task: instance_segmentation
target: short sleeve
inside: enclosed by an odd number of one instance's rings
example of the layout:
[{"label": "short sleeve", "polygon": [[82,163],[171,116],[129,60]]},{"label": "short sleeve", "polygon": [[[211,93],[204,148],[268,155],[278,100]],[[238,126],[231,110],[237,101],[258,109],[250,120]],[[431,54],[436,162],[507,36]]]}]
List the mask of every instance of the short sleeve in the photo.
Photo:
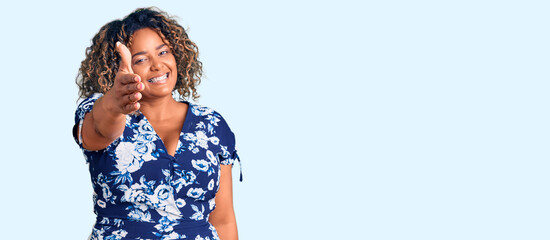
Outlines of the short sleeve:
[{"label": "short sleeve", "polygon": [[234,162],[238,157],[235,145],[235,136],[225,120],[219,113],[214,113],[215,117],[217,117],[219,121],[217,124],[216,133],[216,138],[218,136],[220,149],[218,153],[218,156],[221,164],[225,165],[229,165],[234,163]]},{"label": "short sleeve", "polygon": [[94,103],[104,94],[96,93],[84,99],[79,103],[75,112],[75,124],[73,127],[73,136],[77,144],[82,148],[83,148],[82,143],[81,131],[83,121],[86,114],[92,110]]},{"label": "short sleeve", "polygon": [[242,167],[240,159],[237,152],[236,145],[235,135],[223,117],[219,113],[215,112],[214,114],[218,119],[215,135],[218,137],[220,150],[217,154],[220,164],[225,165],[234,165],[235,161],[239,161],[239,164],[241,172],[240,181],[242,181]]}]

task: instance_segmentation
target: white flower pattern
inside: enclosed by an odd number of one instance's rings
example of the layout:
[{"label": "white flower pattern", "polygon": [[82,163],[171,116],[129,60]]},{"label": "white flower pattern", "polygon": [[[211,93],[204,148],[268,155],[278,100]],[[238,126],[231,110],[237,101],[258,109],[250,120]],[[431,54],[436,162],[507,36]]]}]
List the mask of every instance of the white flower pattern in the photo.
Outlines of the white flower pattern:
[{"label": "white flower pattern", "polygon": [[[180,226],[191,223],[182,220],[204,222],[215,207],[215,195],[219,187],[219,174],[220,164],[230,165],[239,159],[236,153],[233,134],[220,114],[207,107],[186,102],[189,106],[184,127],[181,132],[175,156],[168,155],[161,140],[143,114],[139,113],[127,115],[127,121],[123,135],[102,151],[90,151],[83,149],[85,160],[90,164],[90,172],[94,189],[93,195],[96,214],[103,219],[97,222],[89,239],[121,239],[126,238],[157,239],[219,239],[216,230],[210,225],[198,224],[198,228],[189,233],[182,231]],[[95,94],[80,103],[75,114],[75,124],[78,124],[93,107],[94,102],[103,95]],[[148,227],[129,227],[133,224],[154,223]]]}]

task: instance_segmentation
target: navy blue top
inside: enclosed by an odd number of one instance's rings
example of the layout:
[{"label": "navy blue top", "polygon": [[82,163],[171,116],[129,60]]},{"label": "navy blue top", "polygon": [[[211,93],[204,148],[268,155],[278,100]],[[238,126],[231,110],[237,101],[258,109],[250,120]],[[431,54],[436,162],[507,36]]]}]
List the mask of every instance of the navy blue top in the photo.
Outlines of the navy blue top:
[{"label": "navy blue top", "polygon": [[[228,165],[239,159],[235,146],[235,137],[222,116],[210,108],[182,101],[189,105],[174,156],[169,155],[162,141],[144,115],[139,112],[127,115],[125,128],[123,134],[106,148],[98,151],[90,151],[83,148],[80,136],[76,139],[83,152],[90,171],[93,188],[94,211],[98,218],[89,239],[219,239],[215,229],[207,220],[215,205],[215,195],[219,188],[220,173],[220,165]],[[75,124],[80,127],[86,113],[91,111],[94,103],[103,94],[94,94],[84,100],[78,105],[75,116]]]}]

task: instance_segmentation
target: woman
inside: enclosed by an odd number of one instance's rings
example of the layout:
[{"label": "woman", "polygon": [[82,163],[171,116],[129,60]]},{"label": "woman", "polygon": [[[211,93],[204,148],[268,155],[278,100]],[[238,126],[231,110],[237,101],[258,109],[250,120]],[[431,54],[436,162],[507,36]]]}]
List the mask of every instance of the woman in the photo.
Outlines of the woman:
[{"label": "woman", "polygon": [[[196,87],[202,74],[202,65],[198,58],[198,49],[178,23],[159,10],[151,8],[138,9],[122,20],[116,20],[103,26],[93,39],[80,68],[77,83],[83,100],[77,108],[73,135],[81,148],[89,165],[94,192],[94,211],[98,218],[89,239],[237,239],[237,230],[232,200],[232,185],[231,166],[238,157],[235,147],[234,135],[221,115],[210,108],[190,103],[184,99],[190,97],[197,99]],[[179,95],[179,100],[174,99],[174,95]]]}]

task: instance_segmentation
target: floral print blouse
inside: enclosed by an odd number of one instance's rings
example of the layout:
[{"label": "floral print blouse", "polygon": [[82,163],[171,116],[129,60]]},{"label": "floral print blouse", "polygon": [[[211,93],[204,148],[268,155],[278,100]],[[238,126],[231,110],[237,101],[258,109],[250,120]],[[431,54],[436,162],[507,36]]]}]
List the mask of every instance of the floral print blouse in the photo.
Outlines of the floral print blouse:
[{"label": "floral print blouse", "polygon": [[[189,105],[174,157],[168,154],[162,141],[144,115],[139,112],[127,115],[125,128],[123,134],[106,148],[98,151],[90,151],[83,148],[80,135],[76,139],[83,152],[90,171],[93,188],[94,213],[98,216],[90,238],[91,239],[219,239],[215,229],[207,220],[216,205],[215,195],[219,188],[220,174],[220,165],[228,165],[239,159],[235,146],[235,137],[222,116],[210,108],[183,101]],[[103,95],[97,93],[85,99],[78,105],[75,116],[75,126],[80,127],[86,113],[90,112],[96,100]]]}]

